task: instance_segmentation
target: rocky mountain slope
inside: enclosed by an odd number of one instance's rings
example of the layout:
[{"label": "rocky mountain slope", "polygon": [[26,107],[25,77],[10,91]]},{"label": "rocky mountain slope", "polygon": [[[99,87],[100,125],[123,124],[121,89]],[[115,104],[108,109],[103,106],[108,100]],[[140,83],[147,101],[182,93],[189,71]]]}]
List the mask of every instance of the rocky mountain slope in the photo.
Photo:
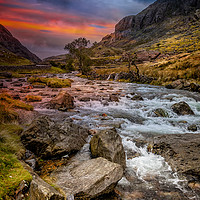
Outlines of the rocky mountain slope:
[{"label": "rocky mountain slope", "polygon": [[[8,51],[15,54],[18,57],[22,57],[31,61],[34,63],[37,63],[41,61],[41,59],[36,56],[36,55],[32,53],[25,47],[14,37],[12,35],[4,26],[0,24],[0,45],[1,49],[5,49],[6,53]],[[5,52],[3,52],[2,55],[5,55]]]},{"label": "rocky mountain slope", "polygon": [[116,24],[115,28],[115,32],[111,34],[106,36],[102,39],[101,43],[107,46],[124,47],[128,48],[136,46],[154,41],[156,42],[160,38],[164,36],[168,38],[176,34],[182,33],[186,31],[191,30],[189,34],[195,33],[195,31],[199,30],[200,12],[200,0],[158,0],[152,4],[137,15],[133,15],[125,17]]}]

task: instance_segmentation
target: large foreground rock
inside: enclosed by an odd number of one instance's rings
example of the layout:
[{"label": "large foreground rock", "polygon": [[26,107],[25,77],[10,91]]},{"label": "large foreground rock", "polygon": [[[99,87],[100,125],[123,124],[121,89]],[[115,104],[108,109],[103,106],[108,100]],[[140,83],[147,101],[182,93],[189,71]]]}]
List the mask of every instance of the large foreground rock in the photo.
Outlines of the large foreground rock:
[{"label": "large foreground rock", "polygon": [[182,101],[183,102],[176,103],[171,106],[173,107],[171,107],[174,112],[179,115],[194,115],[194,113],[190,107],[186,102]]},{"label": "large foreground rock", "polygon": [[34,153],[38,156],[44,158],[48,158],[66,155],[66,154],[75,152],[80,150],[82,146],[86,143],[86,139],[88,135],[88,130],[70,122],[65,122],[62,126],[49,119],[47,116],[41,116],[32,122],[32,123],[22,134],[21,139],[26,148],[33,152]]},{"label": "large foreground rock", "polygon": [[117,133],[116,129],[109,129],[107,130],[103,130],[98,133],[95,135],[93,137],[90,142],[90,149],[93,157],[103,157],[112,162],[120,164],[124,169],[126,167],[126,163],[125,152],[122,144],[122,140],[118,133]]},{"label": "large foreground rock", "polygon": [[97,159],[92,159],[84,162],[80,162],[78,166],[72,164],[66,167],[63,167],[52,174],[53,178],[57,179],[56,185],[65,193],[66,197],[74,196],[76,200],[77,199],[91,199],[99,196],[105,194],[109,193],[113,190],[117,183],[123,176],[123,168],[119,164],[113,163],[103,158],[95,158]]},{"label": "large foreground rock", "polygon": [[54,109],[58,109],[64,111],[69,109],[73,109],[75,107],[74,104],[74,98],[69,94],[65,91],[61,91],[58,95],[51,100],[50,103],[49,107]]},{"label": "large foreground rock", "polygon": [[30,186],[29,192],[30,196],[30,200],[65,200],[64,196],[62,195],[51,186],[44,181],[38,176],[33,176],[33,179]]},{"label": "large foreground rock", "polygon": [[152,150],[153,152],[154,153],[162,155],[171,166],[172,168],[177,170],[179,172],[195,177],[200,178],[200,153],[199,155],[200,149],[200,134],[174,134],[172,135],[166,135],[154,138]]}]

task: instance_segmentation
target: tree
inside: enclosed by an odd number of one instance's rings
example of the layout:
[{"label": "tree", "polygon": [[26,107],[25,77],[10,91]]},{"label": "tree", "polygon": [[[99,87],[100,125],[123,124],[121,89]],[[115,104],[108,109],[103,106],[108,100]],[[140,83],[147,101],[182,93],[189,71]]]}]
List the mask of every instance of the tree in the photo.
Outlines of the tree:
[{"label": "tree", "polygon": [[79,64],[79,68],[82,73],[83,75],[84,73],[84,72],[88,70],[85,70],[84,61],[86,57],[84,50],[85,50],[88,45],[89,43],[90,45],[90,41],[85,38],[79,38],[77,39],[76,39],[72,42],[65,45],[64,49],[69,51],[69,55],[70,53],[72,57],[77,59]]},{"label": "tree", "polygon": [[136,53],[132,54],[129,52],[125,52],[122,56],[122,60],[126,62],[128,62],[128,67],[129,73],[132,73],[131,69],[131,65],[134,65],[136,69],[136,74],[138,79],[139,77],[139,69],[136,64],[137,58],[137,54]]}]

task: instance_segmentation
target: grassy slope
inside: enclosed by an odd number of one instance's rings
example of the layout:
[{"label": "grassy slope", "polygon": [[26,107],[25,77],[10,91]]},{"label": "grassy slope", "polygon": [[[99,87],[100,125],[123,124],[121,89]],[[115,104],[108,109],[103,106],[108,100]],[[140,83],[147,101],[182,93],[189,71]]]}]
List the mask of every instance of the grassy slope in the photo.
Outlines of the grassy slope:
[{"label": "grassy slope", "polygon": [[12,66],[29,65],[33,64],[32,62],[27,59],[24,58],[16,55],[15,54],[0,46],[0,66]]},{"label": "grassy slope", "polygon": [[20,136],[19,135],[23,129],[17,125],[18,115],[14,108],[18,108],[16,109],[32,110],[33,107],[18,100],[14,100],[9,94],[1,92],[0,97],[0,199],[12,199],[20,183],[24,180],[30,182],[32,178],[28,171],[24,169],[21,163],[18,159],[22,158],[25,152],[25,149],[22,144],[20,140]]}]

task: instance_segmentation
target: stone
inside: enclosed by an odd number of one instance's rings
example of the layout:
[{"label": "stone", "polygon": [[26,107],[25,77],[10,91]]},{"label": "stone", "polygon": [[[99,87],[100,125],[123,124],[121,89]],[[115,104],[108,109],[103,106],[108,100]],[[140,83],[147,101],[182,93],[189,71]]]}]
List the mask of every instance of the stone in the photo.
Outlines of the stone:
[{"label": "stone", "polygon": [[169,117],[168,113],[163,109],[162,108],[158,108],[154,110],[153,109],[153,113],[155,117]]},{"label": "stone", "polygon": [[172,109],[176,114],[181,115],[194,115],[194,113],[190,107],[186,102],[182,101],[183,102],[176,103],[171,106]]},{"label": "stone", "polygon": [[81,97],[77,100],[84,102],[89,102],[90,101],[90,97]]},{"label": "stone", "polygon": [[122,144],[122,140],[115,128],[111,129],[99,131],[96,135],[95,134],[92,138],[90,142],[90,147],[91,153],[93,157],[101,157],[105,158],[109,161],[120,164],[125,170],[126,165],[126,161],[124,148]]},{"label": "stone", "polygon": [[196,130],[197,132],[197,126],[195,124],[191,124],[193,125],[188,126],[188,130],[191,131],[195,132]]},{"label": "stone", "polygon": [[45,88],[47,86],[45,85],[33,85],[33,88]]},{"label": "stone", "polygon": [[144,100],[142,96],[140,95],[136,95],[132,97],[131,100],[138,101],[143,101]]},{"label": "stone", "polygon": [[57,157],[61,157],[64,155],[73,153],[79,151],[86,142],[86,139],[88,135],[88,130],[70,122],[67,122],[61,125],[51,120],[46,116],[41,116],[32,122],[30,126],[23,132],[21,136],[21,140],[25,147],[29,150],[33,152],[37,156],[46,159]]},{"label": "stone", "polygon": [[72,109],[75,108],[74,102],[74,98],[69,94],[65,91],[61,91],[58,95],[51,100],[49,104],[49,107],[53,109],[60,109],[64,110],[64,111],[68,109]]},{"label": "stone", "polygon": [[30,200],[65,200],[65,197],[59,193],[56,189],[48,184],[44,181],[38,176],[33,176],[33,179],[31,183],[29,191],[30,195]]},{"label": "stone", "polygon": [[123,168],[119,164],[113,163],[101,157],[94,159],[83,161],[78,164],[76,163],[63,167],[52,173],[51,177],[57,179],[56,184],[65,194],[67,198],[76,199],[92,199],[104,194],[108,194],[108,193],[112,192],[116,185],[123,175]]},{"label": "stone", "polygon": [[117,95],[113,94],[112,93],[109,97],[109,101],[114,102],[112,101],[116,102],[119,102],[119,99]]},{"label": "stone", "polygon": [[172,169],[187,176],[191,176],[195,178],[200,178],[200,158],[199,154],[200,150],[200,134],[169,134],[161,136],[153,138],[152,152],[156,154],[158,154],[164,157],[167,162],[171,165]]}]

